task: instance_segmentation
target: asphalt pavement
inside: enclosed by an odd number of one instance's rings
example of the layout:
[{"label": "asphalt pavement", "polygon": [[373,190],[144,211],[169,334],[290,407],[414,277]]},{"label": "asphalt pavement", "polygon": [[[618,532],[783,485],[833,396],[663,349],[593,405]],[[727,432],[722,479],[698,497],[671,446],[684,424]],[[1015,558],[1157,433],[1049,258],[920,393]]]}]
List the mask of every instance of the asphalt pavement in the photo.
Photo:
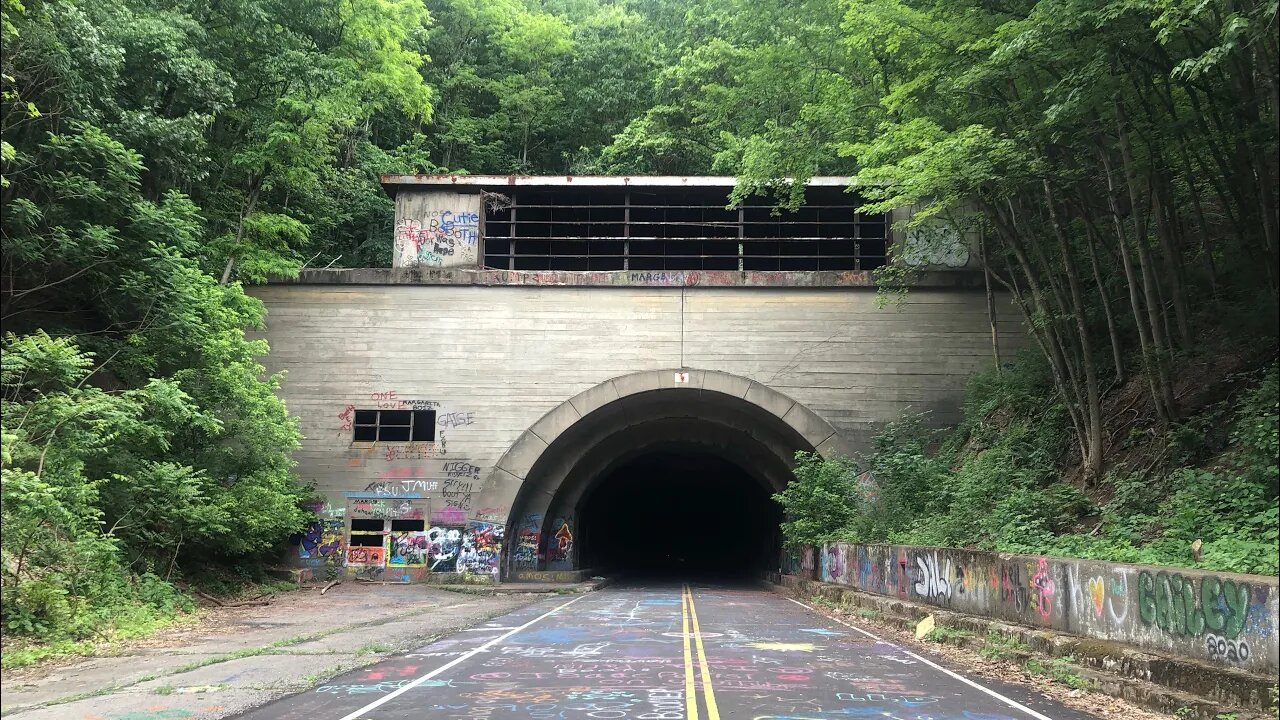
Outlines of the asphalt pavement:
[{"label": "asphalt pavement", "polygon": [[1092,716],[1056,704],[1024,686],[972,679],[858,627],[835,622],[799,602],[759,589],[718,585],[669,583],[614,587],[573,598],[551,598],[367,668],[342,675],[301,694],[290,696],[239,716],[251,720],[440,720],[484,718],[662,720],[873,718],[891,720],[1089,720]]}]

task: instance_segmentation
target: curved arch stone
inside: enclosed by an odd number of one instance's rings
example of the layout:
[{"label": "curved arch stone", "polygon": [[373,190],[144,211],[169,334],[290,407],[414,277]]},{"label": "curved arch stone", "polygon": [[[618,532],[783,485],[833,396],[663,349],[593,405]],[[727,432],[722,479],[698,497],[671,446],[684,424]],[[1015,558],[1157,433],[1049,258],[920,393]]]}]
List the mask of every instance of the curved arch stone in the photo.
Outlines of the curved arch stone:
[{"label": "curved arch stone", "polygon": [[[537,466],[548,461],[547,450],[585,419],[614,415],[609,435],[630,424],[624,416],[632,409],[638,423],[651,418],[644,417],[644,404],[659,394],[664,401],[674,403],[687,393],[690,401],[708,400],[720,395],[740,401],[741,405],[772,417],[825,458],[847,454],[847,447],[830,423],[792,398],[762,383],[724,372],[684,368],[672,368],[628,374],[609,379],[566,400],[545,414],[517,438],[485,477],[478,505],[485,508],[504,508],[508,514],[508,524],[514,524],[520,519],[511,516],[517,509],[517,500],[524,496],[520,503],[548,507],[560,485],[549,486],[526,482]],[[562,462],[570,466],[585,454],[583,449]],[[537,494],[539,499],[529,503],[528,494]],[[563,479],[567,468],[556,474]]]}]

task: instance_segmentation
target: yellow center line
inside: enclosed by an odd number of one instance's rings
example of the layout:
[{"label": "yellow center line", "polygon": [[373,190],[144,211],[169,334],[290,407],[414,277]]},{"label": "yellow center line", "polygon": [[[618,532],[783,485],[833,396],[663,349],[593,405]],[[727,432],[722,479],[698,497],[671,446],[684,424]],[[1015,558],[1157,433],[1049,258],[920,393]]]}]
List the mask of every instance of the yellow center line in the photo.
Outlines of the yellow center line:
[{"label": "yellow center line", "polygon": [[685,695],[688,720],[698,720],[699,715],[690,641],[690,600],[685,594],[682,587],[682,596],[683,648],[684,652],[683,656],[685,675]]},{"label": "yellow center line", "polygon": [[708,720],[720,720],[708,663],[705,653],[692,592],[686,584],[686,591],[688,595],[688,604],[694,631],[694,635],[703,685],[703,691],[706,702]]}]

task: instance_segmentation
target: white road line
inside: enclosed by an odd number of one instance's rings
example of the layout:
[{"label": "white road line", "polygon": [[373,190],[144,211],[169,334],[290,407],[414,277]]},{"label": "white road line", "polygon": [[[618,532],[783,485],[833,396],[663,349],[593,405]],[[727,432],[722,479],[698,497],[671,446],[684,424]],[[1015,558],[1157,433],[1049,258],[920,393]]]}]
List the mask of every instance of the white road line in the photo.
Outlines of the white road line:
[{"label": "white road line", "polygon": [[566,607],[586,597],[585,593],[518,627],[512,629],[502,635],[488,641],[476,648],[432,671],[419,677],[410,683],[394,691],[339,719],[340,720],[355,720],[361,716],[375,709],[426,681],[479,653],[485,650],[492,645],[505,639],[518,632],[527,628],[540,621],[557,613]]},{"label": "white road line", "polygon": [[791,598],[783,598],[789,601],[813,611],[833,621],[850,628],[872,639],[895,648],[907,655],[951,677],[977,689],[1029,715],[1037,720],[1053,720],[1053,719],[1021,704],[1014,700],[937,664],[932,661],[901,646],[883,639],[863,629],[839,619],[832,617],[812,606]]}]

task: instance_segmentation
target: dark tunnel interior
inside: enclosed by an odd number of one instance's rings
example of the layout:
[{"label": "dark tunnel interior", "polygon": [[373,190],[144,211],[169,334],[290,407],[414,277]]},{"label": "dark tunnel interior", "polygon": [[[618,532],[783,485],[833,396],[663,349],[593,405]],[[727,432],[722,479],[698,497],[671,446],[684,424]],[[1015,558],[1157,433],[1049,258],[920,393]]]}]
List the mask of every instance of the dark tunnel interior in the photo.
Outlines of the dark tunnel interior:
[{"label": "dark tunnel interior", "polygon": [[579,506],[582,566],[632,577],[746,579],[777,564],[782,511],[763,484],[734,464],[710,454],[665,452],[640,456],[601,478]]}]

